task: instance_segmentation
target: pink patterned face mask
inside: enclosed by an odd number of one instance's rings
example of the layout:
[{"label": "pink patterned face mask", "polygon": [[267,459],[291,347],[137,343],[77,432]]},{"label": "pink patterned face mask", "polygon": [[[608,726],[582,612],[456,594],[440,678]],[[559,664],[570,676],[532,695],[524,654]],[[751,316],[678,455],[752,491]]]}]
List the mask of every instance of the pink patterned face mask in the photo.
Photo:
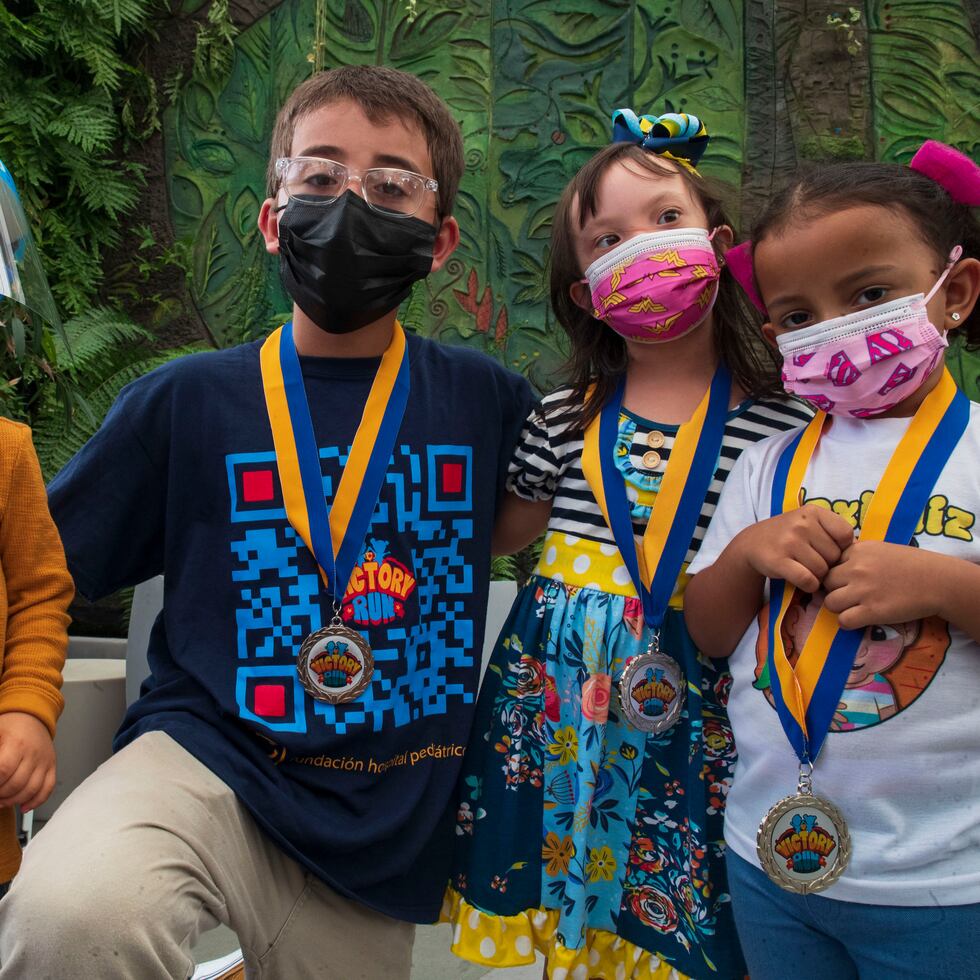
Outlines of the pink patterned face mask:
[{"label": "pink patterned face mask", "polygon": [[782,378],[785,389],[830,414],[862,418],[873,417],[889,410],[912,394],[929,376],[948,345],[947,337],[930,322],[926,307],[962,253],[958,245],[952,252],[946,270],[927,295],[919,294],[904,297],[867,309],[828,320],[779,336],[776,341],[784,360]]},{"label": "pink patterned face mask", "polygon": [[647,343],[666,342],[682,337],[706,320],[717,297],[719,266],[707,231],[699,228],[677,228],[640,235],[618,245],[592,263],[585,271],[594,307],[593,316],[602,321],[627,340]]}]

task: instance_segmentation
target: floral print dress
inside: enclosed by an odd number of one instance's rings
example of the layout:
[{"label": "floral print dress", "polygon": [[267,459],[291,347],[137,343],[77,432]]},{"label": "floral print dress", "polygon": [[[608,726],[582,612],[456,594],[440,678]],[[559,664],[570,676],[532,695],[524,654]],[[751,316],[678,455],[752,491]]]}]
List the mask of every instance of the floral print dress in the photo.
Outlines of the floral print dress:
[{"label": "floral print dress", "polygon": [[[685,665],[688,698],[679,723],[659,736],[632,728],[619,707],[617,685],[627,660],[647,649],[641,603],[593,497],[589,503],[580,464],[581,446],[560,424],[568,393],[549,396],[530,420],[511,468],[510,489],[530,498],[554,497],[552,517],[536,574],[520,592],[491,657],[463,770],[456,828],[458,848],[444,915],[454,926],[453,949],[461,957],[496,967],[533,963],[536,951],[546,955],[551,980],[598,978],[741,977],[746,972],[734,929],[724,867],[723,810],[737,755],[724,708],[731,680],[726,661],[701,658],[687,633],[682,614],[683,573],[661,632],[661,647]],[[616,452],[639,534],[648,519],[676,429],[622,413]],[[764,436],[802,423],[808,416],[786,402],[745,404],[731,414],[706,509],[712,510],[723,480],[742,447]],[[708,520],[702,520],[686,560],[690,562]]]}]

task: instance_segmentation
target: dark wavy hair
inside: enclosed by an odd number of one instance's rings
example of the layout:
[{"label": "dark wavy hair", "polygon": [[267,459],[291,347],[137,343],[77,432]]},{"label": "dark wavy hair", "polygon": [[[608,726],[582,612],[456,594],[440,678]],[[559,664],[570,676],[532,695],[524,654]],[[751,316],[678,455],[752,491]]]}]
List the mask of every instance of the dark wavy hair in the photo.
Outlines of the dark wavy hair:
[{"label": "dark wavy hair", "polygon": [[[598,209],[598,186],[604,173],[615,163],[630,161],[647,171],[652,178],[680,174],[705,212],[709,229],[731,223],[724,208],[722,188],[717,184],[631,143],[615,143],[598,152],[574,177],[561,196],[555,212],[551,242],[550,299],[558,321],[569,337],[571,351],[563,370],[573,389],[572,401],[582,409],[574,424],[584,429],[610,397],[628,364],[627,342],[605,324],[590,315],[572,300],[569,289],[584,274],[575,255],[575,234]],[[724,269],[713,311],[715,348],[736,382],[752,397],[782,393],[776,358],[761,336],[761,316],[748,302],[741,288]],[[594,397],[587,399],[587,390],[595,384]]]},{"label": "dark wavy hair", "polygon": [[[941,185],[905,165],[874,162],[849,162],[833,165],[822,165],[798,173],[787,187],[775,196],[757,220],[750,237],[756,243],[771,235],[778,234],[797,221],[827,214],[847,207],[872,205],[904,211],[922,241],[934,250],[943,267],[955,245],[962,245],[964,257],[980,258],[980,223],[975,212],[965,205],[957,203]],[[970,347],[980,347],[980,304],[959,327]]]}]

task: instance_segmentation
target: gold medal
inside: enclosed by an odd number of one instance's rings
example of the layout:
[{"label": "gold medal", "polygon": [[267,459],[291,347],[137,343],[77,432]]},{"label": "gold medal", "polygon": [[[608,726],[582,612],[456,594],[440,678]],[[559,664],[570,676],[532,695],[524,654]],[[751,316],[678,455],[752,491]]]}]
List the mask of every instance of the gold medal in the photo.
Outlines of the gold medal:
[{"label": "gold medal", "polygon": [[800,894],[808,894],[823,891],[837,881],[846,869],[850,859],[851,843],[845,819],[840,811],[834,804],[813,794],[810,778],[812,767],[802,767],[797,793],[785,798],[772,807],[761,822],[757,836],[757,852],[763,869],[771,880],[783,889]]},{"label": "gold medal", "polygon": [[369,685],[374,671],[374,661],[370,646],[358,632],[344,625],[336,614],[331,624],[313,633],[303,642],[297,662],[297,669],[303,687],[314,699],[332,704],[346,703],[357,699]]},{"label": "gold medal", "polygon": [[627,661],[619,682],[619,700],[625,717],[634,728],[649,733],[660,734],[672,728],[679,718],[684,704],[686,695],[684,674],[676,660],[660,651],[659,644],[659,634],[655,633],[646,652]]}]

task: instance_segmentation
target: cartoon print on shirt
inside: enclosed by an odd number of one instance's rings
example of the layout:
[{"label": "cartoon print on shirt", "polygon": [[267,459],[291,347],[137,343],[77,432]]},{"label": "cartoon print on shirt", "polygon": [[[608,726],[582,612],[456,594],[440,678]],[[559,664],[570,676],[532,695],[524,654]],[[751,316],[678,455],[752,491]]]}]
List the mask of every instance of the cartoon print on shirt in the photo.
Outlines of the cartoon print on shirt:
[{"label": "cartoon print on shirt", "polygon": [[[867,627],[830,728],[832,732],[859,730],[883,722],[901,712],[925,691],[942,664],[950,644],[949,626],[937,616],[921,621]],[[970,511],[956,505],[943,494],[934,494],[927,502],[915,533],[972,542],[976,516]],[[782,635],[787,654],[794,665],[823,601],[822,593],[811,595],[797,593],[784,618]],[[873,490],[866,490],[853,500],[813,496],[804,487],[800,502],[825,507],[848,521],[856,531],[860,530],[873,496]],[[759,635],[756,646],[755,688],[762,691],[772,706],[767,658],[769,605],[765,604],[759,615]],[[918,547],[914,537],[911,546]]]},{"label": "cartoon print on shirt", "polygon": [[[845,732],[866,728],[885,721],[901,712],[924,692],[943,663],[950,641],[947,623],[937,617],[911,622],[867,627],[830,727],[830,732]],[[797,593],[784,618],[782,634],[786,652],[794,666],[823,602],[823,594]],[[755,688],[762,691],[772,706],[768,664],[768,621],[769,607],[767,603],[759,614],[759,635],[756,646]]]}]

